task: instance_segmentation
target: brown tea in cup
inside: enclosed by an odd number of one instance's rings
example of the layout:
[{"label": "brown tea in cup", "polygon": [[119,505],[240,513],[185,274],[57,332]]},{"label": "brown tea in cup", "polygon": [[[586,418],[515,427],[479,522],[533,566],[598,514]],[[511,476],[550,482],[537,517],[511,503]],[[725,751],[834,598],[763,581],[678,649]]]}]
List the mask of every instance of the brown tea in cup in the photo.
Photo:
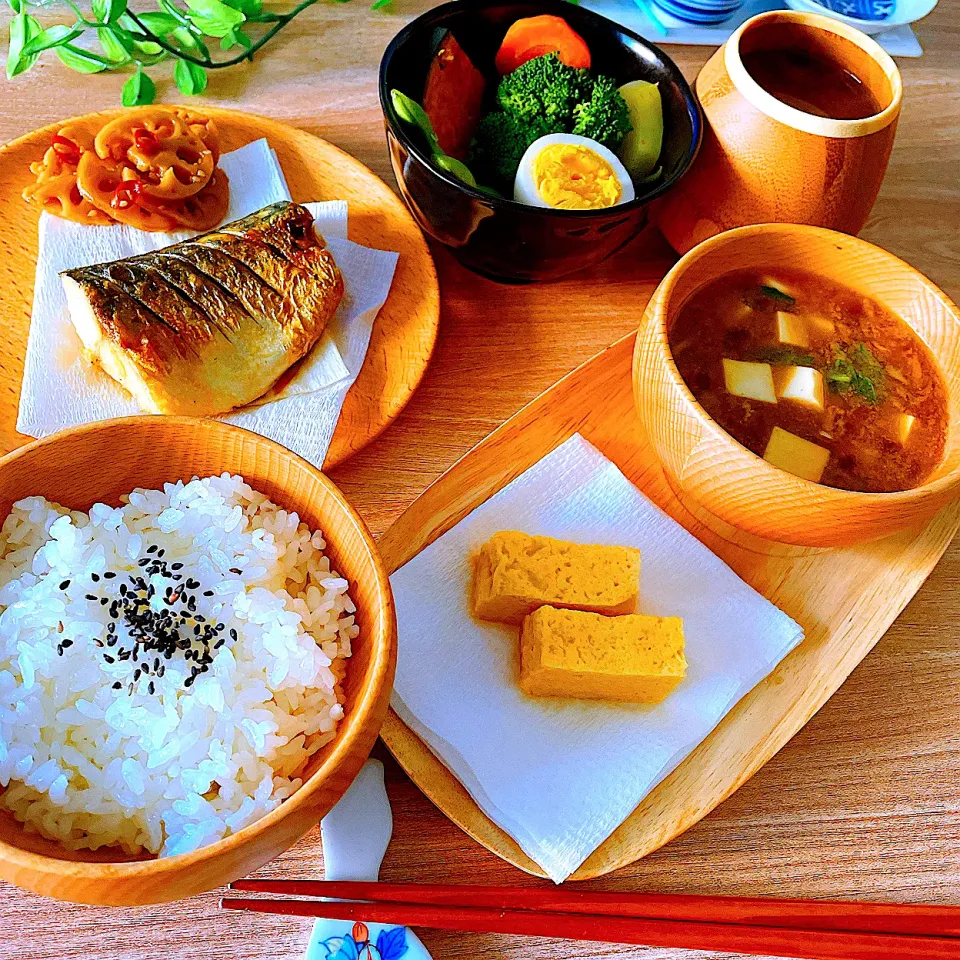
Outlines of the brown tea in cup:
[{"label": "brown tea in cup", "polygon": [[889,101],[882,103],[868,78],[859,76],[856,72],[867,59],[861,49],[843,38],[831,38],[830,44],[823,42],[823,37],[796,24],[781,22],[767,26],[744,38],[740,52],[740,60],[751,78],[772,96],[791,107],[816,116],[844,120],[863,119],[880,113]]}]

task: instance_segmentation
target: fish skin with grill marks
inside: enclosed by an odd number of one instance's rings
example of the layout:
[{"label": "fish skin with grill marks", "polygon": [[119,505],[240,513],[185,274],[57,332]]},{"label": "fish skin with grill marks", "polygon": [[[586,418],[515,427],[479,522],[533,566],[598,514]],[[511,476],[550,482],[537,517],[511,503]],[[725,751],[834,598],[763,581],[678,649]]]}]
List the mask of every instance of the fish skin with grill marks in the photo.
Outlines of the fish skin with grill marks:
[{"label": "fish skin with grill marks", "polygon": [[208,233],[150,253],[63,272],[62,277],[72,321],[82,341],[85,355],[125,387],[147,413],[214,415],[254,401],[314,347],[335,313],[345,291],[341,274],[306,207],[282,201]]}]

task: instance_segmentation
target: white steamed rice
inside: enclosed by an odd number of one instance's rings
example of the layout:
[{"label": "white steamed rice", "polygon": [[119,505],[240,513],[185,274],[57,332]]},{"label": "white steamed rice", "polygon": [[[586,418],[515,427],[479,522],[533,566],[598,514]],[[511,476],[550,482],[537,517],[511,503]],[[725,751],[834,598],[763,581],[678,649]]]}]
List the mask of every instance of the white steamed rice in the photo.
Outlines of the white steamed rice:
[{"label": "white steamed rice", "polygon": [[[234,833],[276,807],[302,784],[297,775],[311,755],[332,739],[343,713],[338,688],[357,628],[347,582],[331,570],[322,537],[238,478],[227,475],[132,492],[118,509],[98,503],[85,515],[32,496],[15,504],[0,531],[0,787],[0,804],[32,830],[74,849],[118,845],[129,853],[181,854]],[[178,636],[216,622],[224,642],[213,650],[205,672],[179,648],[168,658],[134,646],[123,611],[116,608],[119,585],[158,567],[148,565],[160,552],[165,564],[182,563],[175,582],[171,566],[150,576],[152,612],[164,611],[166,587],[196,583],[194,611],[183,607]],[[110,621],[117,638],[105,645]],[[132,650],[129,660],[116,657],[125,646]]]}]

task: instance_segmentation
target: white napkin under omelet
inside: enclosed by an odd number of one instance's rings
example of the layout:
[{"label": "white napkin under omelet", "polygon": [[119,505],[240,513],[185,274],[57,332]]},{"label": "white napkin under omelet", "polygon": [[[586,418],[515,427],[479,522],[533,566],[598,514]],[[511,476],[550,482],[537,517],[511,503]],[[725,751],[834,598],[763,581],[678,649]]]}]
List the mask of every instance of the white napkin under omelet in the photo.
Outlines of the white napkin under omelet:
[{"label": "white napkin under omelet", "polygon": [[[122,225],[100,227],[77,224],[45,213],[40,216],[38,258],[31,323],[19,409],[17,430],[37,438],[67,427],[98,420],[142,413],[137,403],[118,383],[80,356],[80,341],[69,319],[60,271],[114,260],[164,247],[194,235],[186,230],[172,234],[142,232]],[[338,419],[343,400],[363,364],[376,316],[389,293],[398,257],[397,253],[369,249],[347,240],[348,209],[345,200],[307,204],[345,279],[345,295],[326,332],[282,391],[264,396],[253,404],[225,415],[221,418],[278,441],[318,465],[322,465]],[[221,157],[220,165],[230,179],[230,205],[225,223],[291,197],[278,162],[266,140],[259,140]]]},{"label": "white napkin under omelet", "polygon": [[[802,628],[741,580],[730,568],[635,488],[614,465],[579,435],[575,435],[466,517],[392,576],[399,628],[399,659],[392,705],[402,719],[452,771],[485,813],[558,883],[575,871],[656,785],[680,764],[746,693],[762,679],[803,639]],[[641,550],[640,612],[683,617],[688,667],[686,679],[658,706],[528,698],[518,687],[518,628],[479,622],[470,615],[471,557],[495,532],[512,529],[579,542],[634,546]]]}]

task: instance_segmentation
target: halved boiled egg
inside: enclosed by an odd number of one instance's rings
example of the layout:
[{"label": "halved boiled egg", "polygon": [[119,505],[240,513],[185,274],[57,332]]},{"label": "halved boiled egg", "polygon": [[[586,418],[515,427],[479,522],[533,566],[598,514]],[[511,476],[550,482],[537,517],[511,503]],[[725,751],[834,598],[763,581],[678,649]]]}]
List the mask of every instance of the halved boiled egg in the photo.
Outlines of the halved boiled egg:
[{"label": "halved boiled egg", "polygon": [[608,208],[634,199],[635,193],[629,173],[612,151],[592,139],[572,134],[559,133],[543,136],[530,145],[522,157],[515,179],[514,200],[531,205],[558,209],[583,210]]}]

